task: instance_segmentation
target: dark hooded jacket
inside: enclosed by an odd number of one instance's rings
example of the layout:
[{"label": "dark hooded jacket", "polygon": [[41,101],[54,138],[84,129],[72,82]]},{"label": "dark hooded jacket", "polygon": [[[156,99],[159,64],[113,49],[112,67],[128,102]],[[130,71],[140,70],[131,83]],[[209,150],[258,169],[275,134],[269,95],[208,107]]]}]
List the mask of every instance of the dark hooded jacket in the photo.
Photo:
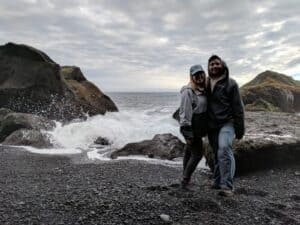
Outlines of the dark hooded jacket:
[{"label": "dark hooded jacket", "polygon": [[244,108],[242,100],[240,94],[238,85],[236,81],[229,77],[229,72],[228,68],[223,61],[224,66],[224,70],[225,78],[224,78],[216,83],[212,92],[211,89],[211,78],[208,78],[207,98],[208,100],[207,110],[208,122],[208,126],[209,130],[219,129],[227,123],[232,122],[234,126],[236,137],[237,139],[241,139],[245,133],[244,114]]}]

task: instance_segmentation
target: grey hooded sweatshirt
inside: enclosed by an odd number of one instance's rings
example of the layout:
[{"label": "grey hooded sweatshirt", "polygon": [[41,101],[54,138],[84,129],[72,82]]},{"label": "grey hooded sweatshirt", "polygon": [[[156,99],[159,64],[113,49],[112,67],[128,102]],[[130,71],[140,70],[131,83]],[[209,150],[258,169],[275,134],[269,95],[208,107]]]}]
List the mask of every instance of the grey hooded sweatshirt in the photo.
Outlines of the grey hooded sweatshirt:
[{"label": "grey hooded sweatshirt", "polygon": [[195,91],[192,89],[191,82],[187,85],[182,87],[181,92],[180,90],[181,96],[181,100],[179,112],[180,124],[180,130],[184,137],[188,139],[194,138],[195,136],[200,137],[204,136],[206,132],[206,120],[207,100],[206,95],[199,91]]}]

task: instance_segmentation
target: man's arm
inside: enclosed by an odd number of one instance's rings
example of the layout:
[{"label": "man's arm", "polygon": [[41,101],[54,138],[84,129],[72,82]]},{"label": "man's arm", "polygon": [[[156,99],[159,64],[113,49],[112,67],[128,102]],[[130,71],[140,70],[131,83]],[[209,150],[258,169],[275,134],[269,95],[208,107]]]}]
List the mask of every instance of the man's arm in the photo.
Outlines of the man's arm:
[{"label": "man's arm", "polygon": [[237,139],[242,139],[245,133],[244,111],[244,107],[240,93],[238,85],[234,80],[233,84],[232,95],[232,105],[234,121],[235,134]]}]

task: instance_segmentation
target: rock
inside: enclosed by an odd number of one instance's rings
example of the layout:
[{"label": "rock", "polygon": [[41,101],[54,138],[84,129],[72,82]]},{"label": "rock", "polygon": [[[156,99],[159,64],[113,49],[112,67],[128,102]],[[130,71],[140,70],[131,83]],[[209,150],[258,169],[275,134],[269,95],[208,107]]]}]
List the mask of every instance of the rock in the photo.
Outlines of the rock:
[{"label": "rock", "polygon": [[71,90],[79,104],[83,106],[86,105],[89,115],[103,114],[107,111],[119,111],[114,103],[108,96],[104,94],[92,83],[85,78],[81,71],[79,67],[73,66],[63,66],[61,69],[61,75],[65,80],[68,87]]},{"label": "rock", "polygon": [[110,145],[111,144],[107,138],[102,137],[98,137],[94,142],[95,144],[104,145]]},{"label": "rock", "polygon": [[13,111],[10,110],[5,108],[0,108],[0,122],[3,120],[6,115],[13,112]]},{"label": "rock", "polygon": [[49,138],[46,134],[41,133],[40,131],[34,130],[22,129],[18,129],[20,130],[15,131],[6,138],[2,143],[4,145],[15,145],[30,146],[38,148],[49,148],[53,147],[53,146]]},{"label": "rock", "polygon": [[80,82],[85,81],[87,80],[83,74],[79,67],[73,66],[62,66],[60,71],[62,76],[63,76],[65,80],[74,80]]},{"label": "rock", "polygon": [[15,131],[23,128],[27,129],[38,130],[36,131],[45,130],[49,130],[54,128],[55,127],[55,123],[43,117],[35,115],[23,113],[8,113],[3,119],[0,123],[0,142],[1,142],[8,136]]},{"label": "rock", "polygon": [[36,49],[26,45],[20,45],[12,43],[0,46],[0,70],[1,74],[0,83],[0,107],[4,107],[16,112],[30,113],[40,115],[52,119],[67,121],[78,118],[83,118],[87,114],[92,115],[103,114],[107,111],[117,111],[117,108],[110,98],[102,93],[94,84],[86,80],[78,67],[61,67],[48,56],[44,53]]},{"label": "rock", "polygon": [[161,214],[160,217],[164,222],[170,222],[170,216],[165,214]]},{"label": "rock", "polygon": [[266,71],[261,73],[250,82],[241,87],[241,92],[243,100],[246,110],[251,111],[274,111],[291,112],[300,111],[300,81],[294,80],[293,78],[283,74],[278,73],[271,71]]},{"label": "rock", "polygon": [[117,158],[118,156],[139,155],[144,155],[154,157],[158,157],[162,159],[166,159],[171,160],[175,158],[180,157],[183,155],[184,147],[184,143],[183,143],[176,137],[171,134],[156,134],[152,140],[147,140],[136,143],[130,143],[126,145],[122,148],[118,150],[117,150],[111,154],[111,158]]}]

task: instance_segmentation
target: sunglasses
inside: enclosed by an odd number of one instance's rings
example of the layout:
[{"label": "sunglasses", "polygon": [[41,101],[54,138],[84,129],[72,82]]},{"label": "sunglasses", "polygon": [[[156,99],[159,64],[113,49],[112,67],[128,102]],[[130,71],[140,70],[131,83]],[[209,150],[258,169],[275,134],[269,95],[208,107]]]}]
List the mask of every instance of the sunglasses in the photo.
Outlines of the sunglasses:
[{"label": "sunglasses", "polygon": [[204,78],[205,77],[205,73],[203,72],[197,72],[196,74],[192,75],[193,77],[197,79]]}]

